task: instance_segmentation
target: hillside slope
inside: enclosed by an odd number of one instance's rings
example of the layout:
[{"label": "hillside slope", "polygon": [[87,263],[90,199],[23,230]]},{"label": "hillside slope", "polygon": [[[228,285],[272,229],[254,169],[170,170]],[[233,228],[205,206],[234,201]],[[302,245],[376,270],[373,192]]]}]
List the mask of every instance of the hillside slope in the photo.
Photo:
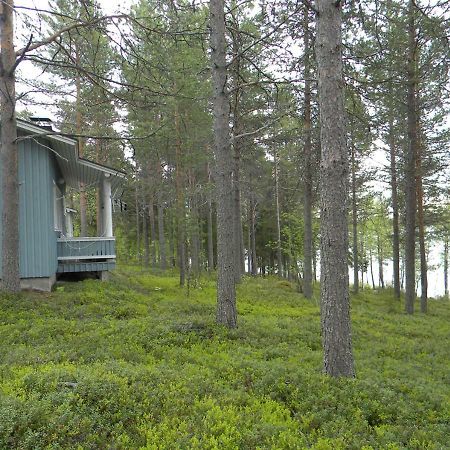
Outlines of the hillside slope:
[{"label": "hillside slope", "polygon": [[450,449],[450,303],[431,301],[429,315],[406,316],[390,295],[365,292],[352,300],[353,331],[357,376],[356,380],[330,380],[321,374],[320,316],[317,300],[307,301],[286,282],[273,279],[244,279],[238,290],[239,328],[231,332],[214,325],[215,303],[214,281],[202,280],[198,289],[181,290],[175,276],[154,276],[129,267],[120,269],[109,283],[90,281],[62,284],[51,294],[26,293],[0,299],[0,449],[80,448],[215,449],[362,449]]}]

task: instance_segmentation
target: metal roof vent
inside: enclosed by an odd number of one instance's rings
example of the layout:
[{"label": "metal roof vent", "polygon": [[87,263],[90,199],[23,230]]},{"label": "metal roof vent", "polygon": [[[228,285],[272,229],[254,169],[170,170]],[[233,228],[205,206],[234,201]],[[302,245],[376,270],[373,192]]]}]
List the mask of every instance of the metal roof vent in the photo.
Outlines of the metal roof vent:
[{"label": "metal roof vent", "polygon": [[34,124],[44,129],[51,131],[53,131],[52,121],[50,118],[46,117],[42,117],[32,116],[34,117],[29,117],[29,120]]}]

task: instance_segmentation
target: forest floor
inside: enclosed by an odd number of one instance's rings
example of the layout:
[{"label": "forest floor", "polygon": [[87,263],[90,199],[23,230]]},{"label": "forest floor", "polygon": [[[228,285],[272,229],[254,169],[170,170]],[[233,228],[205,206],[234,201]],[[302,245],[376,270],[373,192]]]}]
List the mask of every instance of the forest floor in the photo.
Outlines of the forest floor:
[{"label": "forest floor", "polygon": [[213,280],[203,278],[196,289],[180,289],[175,275],[150,275],[139,268],[121,267],[107,284],[92,280],[59,284],[53,293],[29,293],[0,297],[0,449],[136,449],[303,449],[450,449],[450,302],[430,301],[430,314],[406,316],[399,302],[394,301],[389,291],[381,293],[366,291],[352,298],[353,332],[357,378],[352,380],[334,380],[323,376],[318,299],[307,301],[287,282],[272,278],[243,280],[238,289],[239,329],[229,331],[215,325],[215,289]]}]

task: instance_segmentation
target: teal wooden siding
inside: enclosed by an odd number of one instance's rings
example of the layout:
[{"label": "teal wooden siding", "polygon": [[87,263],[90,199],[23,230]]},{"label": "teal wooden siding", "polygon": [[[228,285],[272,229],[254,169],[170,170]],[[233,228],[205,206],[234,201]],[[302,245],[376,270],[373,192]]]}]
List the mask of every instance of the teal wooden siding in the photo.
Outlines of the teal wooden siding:
[{"label": "teal wooden siding", "polygon": [[69,273],[90,272],[94,272],[109,271],[115,269],[115,261],[99,262],[83,262],[80,261],[76,262],[67,262],[58,264],[58,273]]},{"label": "teal wooden siding", "polygon": [[[49,277],[57,272],[57,234],[54,230],[54,180],[58,180],[58,172],[54,156],[49,150],[32,139],[27,139],[19,142],[19,214],[20,236],[20,270],[21,278]],[[1,232],[0,234],[0,255],[1,253]],[[0,200],[0,211],[2,211],[2,205]],[[0,275],[1,273],[1,257],[0,259]],[[48,141],[43,144],[49,146]]]}]

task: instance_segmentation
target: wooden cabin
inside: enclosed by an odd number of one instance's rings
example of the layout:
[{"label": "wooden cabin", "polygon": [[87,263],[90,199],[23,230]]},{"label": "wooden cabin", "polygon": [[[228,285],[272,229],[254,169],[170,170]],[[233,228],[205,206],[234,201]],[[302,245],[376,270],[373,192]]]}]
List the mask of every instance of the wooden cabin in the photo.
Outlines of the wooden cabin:
[{"label": "wooden cabin", "polygon": [[[116,259],[112,217],[112,198],[126,177],[123,172],[79,157],[77,140],[57,135],[45,135],[50,129],[29,122],[18,120],[19,180],[19,234],[21,287],[27,289],[50,290],[58,275],[62,273],[93,272],[104,278],[108,271],[114,268]],[[69,207],[65,195],[70,187],[80,191],[81,185],[90,190],[100,186],[101,198],[101,235],[93,237],[74,237],[74,216],[77,210]],[[0,214],[2,209],[2,197],[0,191]],[[1,277],[1,257],[0,259],[0,279]],[[0,252],[2,243],[0,234]]]}]

